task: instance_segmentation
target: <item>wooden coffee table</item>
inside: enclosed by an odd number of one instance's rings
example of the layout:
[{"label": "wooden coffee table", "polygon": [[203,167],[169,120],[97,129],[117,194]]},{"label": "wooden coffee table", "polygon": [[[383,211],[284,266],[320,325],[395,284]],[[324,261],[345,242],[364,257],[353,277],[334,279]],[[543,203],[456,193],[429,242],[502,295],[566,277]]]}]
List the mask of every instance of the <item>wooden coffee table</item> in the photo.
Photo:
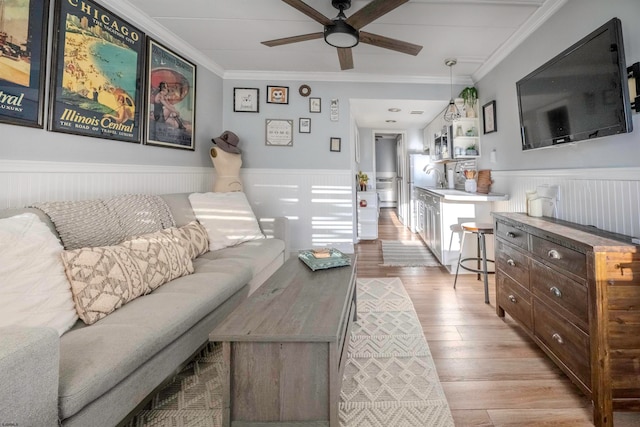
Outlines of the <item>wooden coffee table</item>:
[{"label": "wooden coffee table", "polygon": [[346,360],[350,325],[356,318],[356,279],[355,256],[351,256],[351,265],[312,272],[300,259],[291,258],[209,335],[210,341],[222,342],[224,365],[223,426],[338,426],[338,406],[343,370]]}]

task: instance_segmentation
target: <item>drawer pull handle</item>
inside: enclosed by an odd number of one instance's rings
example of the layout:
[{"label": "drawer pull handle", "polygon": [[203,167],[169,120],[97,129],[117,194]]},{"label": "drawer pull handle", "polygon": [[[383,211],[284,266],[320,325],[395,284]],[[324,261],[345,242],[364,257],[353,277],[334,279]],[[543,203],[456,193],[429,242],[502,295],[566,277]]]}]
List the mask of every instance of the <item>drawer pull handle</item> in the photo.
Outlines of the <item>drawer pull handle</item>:
[{"label": "drawer pull handle", "polygon": [[507,235],[508,237],[512,238],[516,238],[516,234],[512,232],[508,232]]},{"label": "drawer pull handle", "polygon": [[549,291],[554,295],[559,298],[563,297],[562,296],[562,293],[559,288],[558,288],[554,286],[550,288],[549,287]]},{"label": "drawer pull handle", "polygon": [[513,259],[509,259],[506,261],[509,266],[515,267],[516,264],[514,260]]},{"label": "drawer pull handle", "polygon": [[560,344],[564,344],[564,340],[562,338],[558,333],[554,333],[552,336],[553,339]]},{"label": "drawer pull handle", "polygon": [[508,299],[513,303],[517,303],[517,301],[516,297],[512,294],[508,296]]},{"label": "drawer pull handle", "polygon": [[559,253],[559,252],[554,249],[550,250],[549,250],[547,254],[549,258],[554,259],[560,259],[561,257]]}]

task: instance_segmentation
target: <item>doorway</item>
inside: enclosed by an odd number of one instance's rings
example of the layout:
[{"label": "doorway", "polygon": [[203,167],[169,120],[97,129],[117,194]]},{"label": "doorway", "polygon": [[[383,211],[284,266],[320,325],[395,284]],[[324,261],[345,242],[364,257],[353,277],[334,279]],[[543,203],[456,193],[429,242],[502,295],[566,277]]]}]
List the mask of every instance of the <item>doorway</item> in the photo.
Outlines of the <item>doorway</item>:
[{"label": "doorway", "polygon": [[404,225],[407,217],[407,211],[406,207],[408,194],[405,190],[406,152],[404,143],[405,139],[405,132],[389,131],[374,131],[373,139],[374,141],[373,153],[375,170],[374,173],[376,179],[375,186],[380,204],[380,208],[387,208],[394,209]]}]

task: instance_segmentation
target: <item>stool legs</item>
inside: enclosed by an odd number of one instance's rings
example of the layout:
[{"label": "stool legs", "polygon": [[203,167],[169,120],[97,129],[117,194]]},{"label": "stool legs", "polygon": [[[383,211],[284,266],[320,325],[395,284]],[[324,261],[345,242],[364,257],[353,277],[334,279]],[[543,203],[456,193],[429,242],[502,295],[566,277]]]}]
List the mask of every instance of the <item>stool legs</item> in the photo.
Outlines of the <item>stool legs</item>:
[{"label": "stool legs", "polygon": [[458,262],[456,267],[456,271],[455,276],[453,288],[455,289],[456,287],[457,280],[461,262],[464,245],[465,238],[468,233],[465,231],[463,231],[461,238],[459,255]]},{"label": "stool legs", "polygon": [[480,240],[481,254],[483,266],[484,282],[485,304],[489,304],[488,278],[487,260],[486,243],[486,238],[484,233],[477,233]]},{"label": "stool legs", "polygon": [[463,261],[462,256],[464,247],[464,243],[466,235],[471,233],[463,231],[460,247],[460,251],[455,275],[453,288],[456,289],[457,280],[461,264],[466,260],[477,260],[478,264],[482,263],[482,270],[479,269],[475,270],[462,266],[467,270],[477,272],[479,278],[480,274],[483,274],[484,284],[485,303],[489,305],[488,273],[487,259],[486,238],[485,233],[481,232],[477,233],[478,244],[477,246],[478,254],[477,258],[467,258]]}]

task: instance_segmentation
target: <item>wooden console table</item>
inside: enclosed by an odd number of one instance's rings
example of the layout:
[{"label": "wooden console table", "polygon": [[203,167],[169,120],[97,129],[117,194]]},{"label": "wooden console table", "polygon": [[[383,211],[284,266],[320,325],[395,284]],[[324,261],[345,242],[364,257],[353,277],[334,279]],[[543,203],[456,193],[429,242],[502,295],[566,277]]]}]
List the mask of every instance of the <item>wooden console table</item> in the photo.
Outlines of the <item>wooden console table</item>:
[{"label": "wooden console table", "polygon": [[613,410],[640,411],[640,292],[640,247],[631,243],[630,237],[551,218],[536,218],[517,213],[494,213],[496,244],[496,306],[498,316],[504,316],[506,312],[519,322],[538,345],[593,402],[593,419],[596,427],[613,426]]},{"label": "wooden console table", "polygon": [[338,406],[344,366],[346,359],[350,326],[356,315],[355,256],[351,256],[351,265],[313,272],[295,256],[289,260],[209,335],[210,341],[222,342],[224,363],[223,426],[338,426]]}]

